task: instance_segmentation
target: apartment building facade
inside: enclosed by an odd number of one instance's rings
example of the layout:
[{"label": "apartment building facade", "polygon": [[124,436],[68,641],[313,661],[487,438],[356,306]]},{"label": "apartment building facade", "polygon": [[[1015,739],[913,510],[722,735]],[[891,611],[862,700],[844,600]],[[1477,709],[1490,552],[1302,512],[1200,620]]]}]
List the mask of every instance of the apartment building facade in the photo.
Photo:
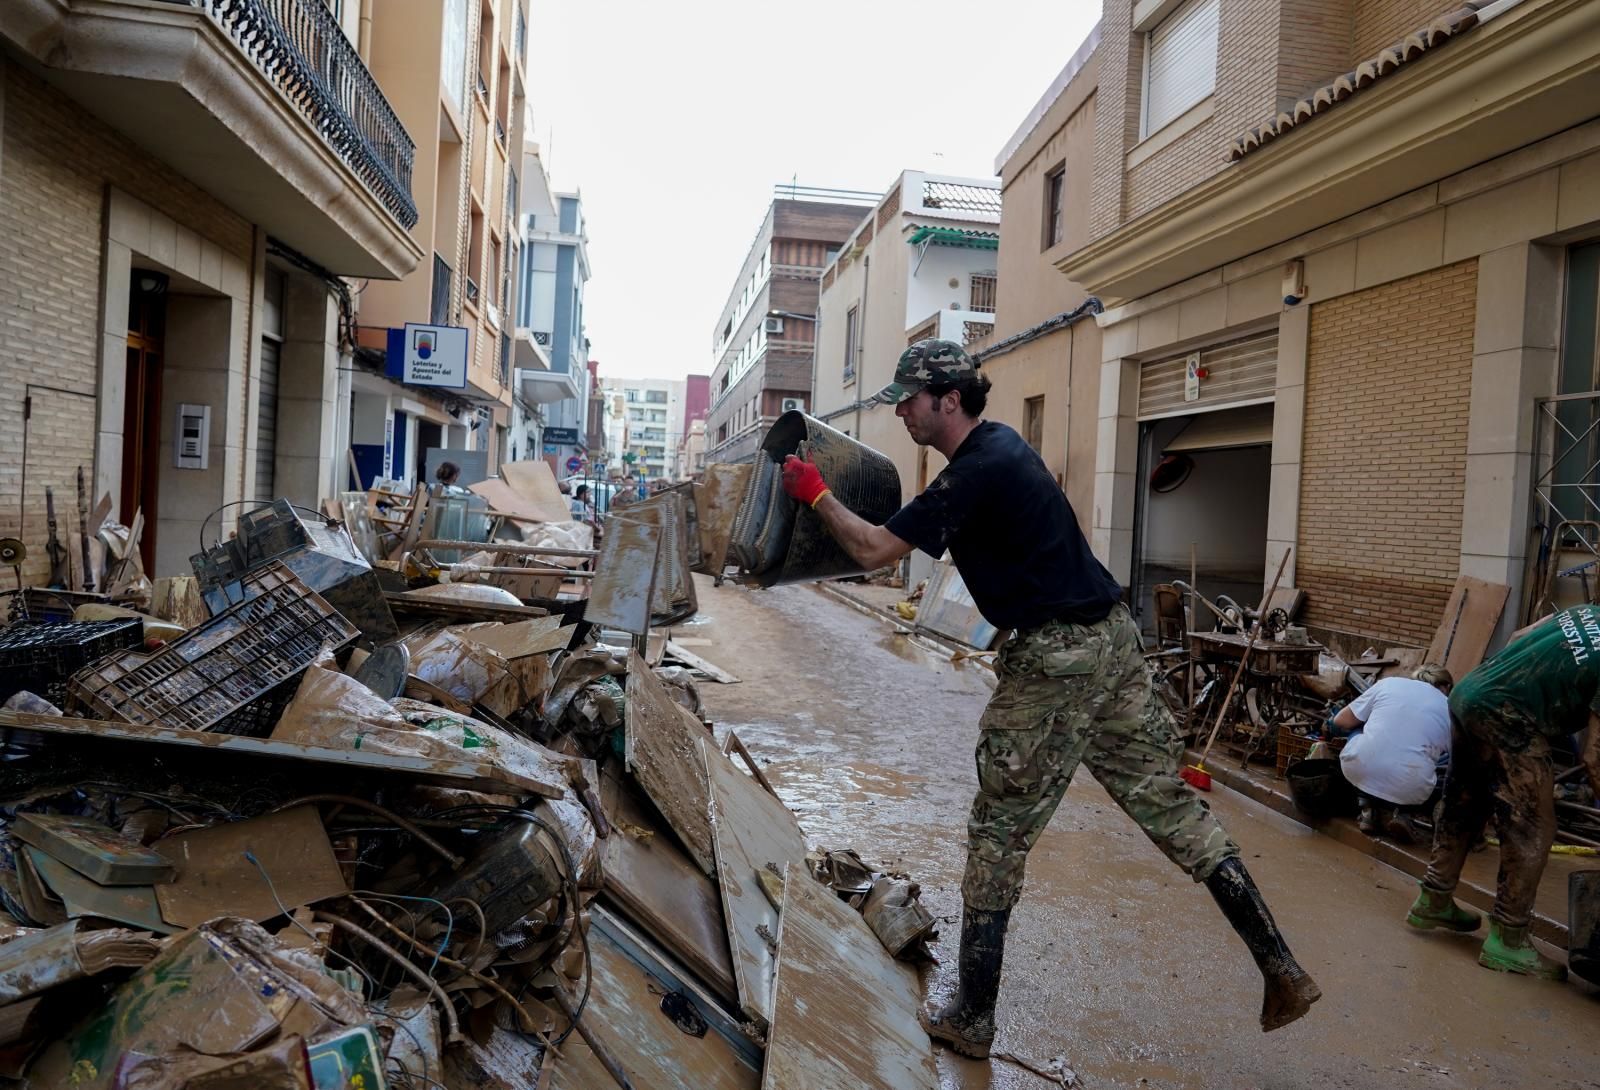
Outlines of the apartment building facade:
[{"label": "apartment building facade", "polygon": [[345,465],[338,377],[354,345],[355,315],[344,276],[375,283],[409,276],[426,256],[411,232],[418,216],[412,190],[415,143],[361,57],[358,12],[341,21],[321,3],[255,3],[20,0],[0,6],[0,312],[8,343],[0,378],[16,395],[0,405],[0,447],[11,470],[0,476],[0,533],[21,538],[30,554],[19,573],[28,584],[47,580],[45,489],[68,511],[80,466],[92,495],[111,497],[111,517],[126,524],[143,514],[142,556],[151,576],[183,574],[202,534],[227,533],[242,505],[269,495],[313,506],[341,481]]},{"label": "apartment building facade", "polygon": [[685,432],[685,379],[612,379],[604,389],[620,410],[617,414],[620,431],[611,465],[643,482],[674,481],[678,479],[678,451]]},{"label": "apartment building facade", "polygon": [[768,424],[785,410],[809,407],[819,285],[823,269],[879,198],[876,194],[785,185],[777,188],[712,334],[711,406],[707,417],[708,461],[726,464],[752,459]]},{"label": "apartment building facade", "polygon": [[1600,399],[1595,338],[1600,222],[1600,5],[1572,0],[1506,0],[1476,5],[1425,0],[1107,0],[1096,56],[1092,167],[1066,179],[1089,208],[1085,240],[1053,260],[1066,280],[1102,300],[1091,534],[1095,550],[1119,578],[1140,588],[1187,564],[1192,542],[1208,587],[1261,586],[1288,552],[1284,581],[1308,592],[1307,620],[1322,632],[1426,644],[1458,574],[1511,586],[1501,636],[1547,605],[1535,590],[1548,557],[1595,555],[1592,533],[1571,521],[1595,517],[1584,432]]},{"label": "apartment building facade", "polygon": [[[399,118],[418,143],[414,179],[418,216],[411,236],[426,256],[423,266],[399,281],[366,283],[358,294],[361,351],[348,381],[349,444],[365,485],[375,476],[412,482],[428,478],[428,465],[449,456],[473,477],[493,474],[500,463],[529,451],[513,441],[511,361],[516,278],[521,241],[516,231],[519,190],[516,174],[525,119],[527,0],[387,0],[371,8],[364,46],[375,78],[391,94]],[[467,330],[464,384],[436,386],[402,383],[400,331],[409,323]]]},{"label": "apartment building facade", "polygon": [[812,396],[812,414],[889,456],[897,466],[905,500],[922,489],[944,465],[942,455],[913,443],[892,409],[869,399],[891,380],[898,358],[909,343],[932,337],[974,346],[987,341],[995,319],[997,297],[1005,294],[997,269],[1002,191],[994,181],[904,171],[847,239],[822,273],[818,307],[816,360]]},{"label": "apartment building facade", "polygon": [[590,343],[585,323],[584,294],[590,275],[586,223],[580,194],[554,192],[538,144],[528,143],[523,151],[520,290],[517,302],[515,351],[517,396],[513,419],[531,449],[552,461],[561,477],[570,458],[589,459],[602,444],[601,436],[590,427],[590,400],[596,390],[589,366]]}]

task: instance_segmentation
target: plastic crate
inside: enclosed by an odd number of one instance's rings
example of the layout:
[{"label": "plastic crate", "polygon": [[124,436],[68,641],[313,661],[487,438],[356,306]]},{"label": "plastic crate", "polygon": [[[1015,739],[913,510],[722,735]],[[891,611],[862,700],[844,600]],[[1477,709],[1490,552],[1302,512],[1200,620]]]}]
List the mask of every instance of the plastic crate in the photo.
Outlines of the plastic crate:
[{"label": "plastic crate", "polygon": [[355,640],[359,631],[281,563],[275,562],[248,574],[243,581],[246,598],[153,654],[124,653],[101,660],[72,677],[68,694],[74,710],[89,716],[194,730],[256,735],[268,734],[295,691],[301,673],[312,664],[324,644],[338,649]]},{"label": "plastic crate", "polygon": [[1331,755],[1337,756],[1349,739],[1344,736],[1328,739],[1297,734],[1288,726],[1280,726],[1278,730],[1276,762],[1276,773],[1279,778],[1284,778],[1289,763],[1306,758],[1314,744],[1320,741],[1327,741]]},{"label": "plastic crate", "polygon": [[15,624],[0,631],[0,702],[8,699],[17,692],[27,690],[62,708],[66,702],[68,682],[72,675],[106,654],[142,646],[144,638],[142,621],[134,618],[120,620]]}]

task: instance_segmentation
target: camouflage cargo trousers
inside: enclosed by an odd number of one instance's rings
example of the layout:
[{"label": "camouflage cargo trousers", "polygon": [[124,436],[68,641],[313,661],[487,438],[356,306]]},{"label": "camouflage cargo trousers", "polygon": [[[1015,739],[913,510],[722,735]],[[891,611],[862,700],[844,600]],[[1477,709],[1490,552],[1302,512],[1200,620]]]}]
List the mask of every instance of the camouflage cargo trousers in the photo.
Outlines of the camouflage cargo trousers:
[{"label": "camouflage cargo trousers", "polygon": [[1089,626],[1054,622],[1012,635],[997,656],[998,686],[982,717],[976,759],[979,788],[971,809],[963,896],[966,906],[987,912],[1012,908],[1020,893],[1028,853],[1053,815],[1078,765],[1083,762],[1109,794],[1167,856],[1197,881],[1202,881],[1226,858],[1240,853],[1204,802],[1178,774],[1184,746],[1167,708],[1154,693],[1137,629],[1127,610],[1119,604],[1105,620]]},{"label": "camouflage cargo trousers", "polygon": [[1508,732],[1497,728],[1494,715],[1469,711],[1462,719],[1452,715],[1452,749],[1430,862],[1421,884],[1436,892],[1454,892],[1467,857],[1492,817],[1501,841],[1497,889],[1492,918],[1507,926],[1528,926],[1556,828],[1551,747],[1546,737],[1533,733],[1524,749],[1514,751],[1496,742]]}]

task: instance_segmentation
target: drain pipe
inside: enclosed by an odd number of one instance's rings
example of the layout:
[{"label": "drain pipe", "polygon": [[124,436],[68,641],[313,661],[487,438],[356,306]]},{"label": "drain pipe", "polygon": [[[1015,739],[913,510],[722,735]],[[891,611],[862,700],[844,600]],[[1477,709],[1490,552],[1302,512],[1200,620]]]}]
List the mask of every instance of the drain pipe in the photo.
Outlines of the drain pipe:
[{"label": "drain pipe", "polygon": [[[864,254],[862,260],[863,274],[862,297],[860,309],[861,319],[858,324],[857,343],[852,347],[857,358],[851,362],[855,368],[858,394],[865,388],[864,361],[864,350],[869,312],[870,272],[870,254]],[[862,412],[867,399],[858,397],[856,405],[855,437],[858,441],[862,439]]]}]

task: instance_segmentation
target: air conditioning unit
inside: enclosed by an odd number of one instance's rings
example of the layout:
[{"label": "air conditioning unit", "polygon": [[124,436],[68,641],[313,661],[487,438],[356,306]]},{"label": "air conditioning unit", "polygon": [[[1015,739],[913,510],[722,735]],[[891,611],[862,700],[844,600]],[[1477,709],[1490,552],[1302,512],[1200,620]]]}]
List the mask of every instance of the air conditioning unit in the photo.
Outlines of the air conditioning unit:
[{"label": "air conditioning unit", "polygon": [[784,320],[780,317],[766,317],[764,320],[764,332],[768,334],[782,334],[784,330]]},{"label": "air conditioning unit", "polygon": [[533,338],[536,344],[543,346],[547,346],[550,344],[551,334],[545,331],[534,331]]},{"label": "air conditioning unit", "polygon": [[783,412],[794,411],[803,411],[805,407],[803,398],[794,397],[782,399],[781,408]]}]

